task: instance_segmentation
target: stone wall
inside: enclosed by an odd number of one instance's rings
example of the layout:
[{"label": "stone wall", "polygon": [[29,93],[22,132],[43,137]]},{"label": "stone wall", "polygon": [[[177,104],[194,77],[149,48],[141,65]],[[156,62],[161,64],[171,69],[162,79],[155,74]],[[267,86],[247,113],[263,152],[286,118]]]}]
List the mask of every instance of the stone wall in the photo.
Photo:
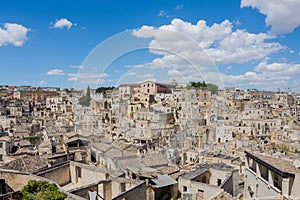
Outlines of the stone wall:
[{"label": "stone wall", "polygon": [[149,199],[147,198],[147,194],[146,192],[148,187],[145,182],[143,182],[135,187],[122,193],[114,198],[112,199],[115,200],[136,200]]},{"label": "stone wall", "polygon": [[69,163],[66,163],[66,164],[56,167],[49,169],[37,174],[38,175],[45,178],[49,179],[55,182],[61,186],[63,186],[71,182],[70,168]]},{"label": "stone wall", "polygon": [[84,198],[87,199],[89,199],[89,190],[94,191],[96,191],[98,194],[98,183],[94,184],[93,184],[80,188],[73,191],[71,191],[71,193]]},{"label": "stone wall", "polygon": [[15,191],[21,190],[28,182],[30,178],[28,173],[25,173],[13,170],[7,170],[1,169],[0,172],[0,179],[4,179],[6,184]]},{"label": "stone wall", "polygon": [[[204,199],[209,199],[211,198],[223,190],[220,187],[211,185],[205,183],[192,181],[188,179],[185,179],[181,177],[179,177],[178,184],[178,188],[183,197],[187,195],[197,195],[199,192],[200,189],[204,194],[203,195]],[[187,190],[185,191],[184,192],[184,188],[185,186]]]}]

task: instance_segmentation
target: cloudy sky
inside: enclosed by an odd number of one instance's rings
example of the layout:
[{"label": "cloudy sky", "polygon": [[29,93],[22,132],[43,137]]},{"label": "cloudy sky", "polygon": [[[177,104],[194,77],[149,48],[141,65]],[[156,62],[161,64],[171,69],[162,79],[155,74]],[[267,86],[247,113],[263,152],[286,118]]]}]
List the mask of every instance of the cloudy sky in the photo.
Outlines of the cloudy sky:
[{"label": "cloudy sky", "polygon": [[147,79],[166,82],[176,79],[178,82],[199,81],[213,82],[222,87],[256,88],[266,90],[287,90],[300,91],[300,28],[300,0],[196,0],[182,1],[178,0],[150,1],[143,0],[135,1],[88,0],[64,1],[53,0],[49,1],[37,1],[9,0],[1,3],[0,10],[0,84],[19,85],[73,87],[100,86],[111,86],[129,82],[142,81]]}]

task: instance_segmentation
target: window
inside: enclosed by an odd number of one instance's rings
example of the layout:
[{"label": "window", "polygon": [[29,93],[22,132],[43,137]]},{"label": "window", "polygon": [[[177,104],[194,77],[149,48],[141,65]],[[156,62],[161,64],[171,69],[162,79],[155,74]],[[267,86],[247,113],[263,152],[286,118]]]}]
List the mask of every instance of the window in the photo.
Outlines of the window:
[{"label": "window", "polygon": [[220,186],[222,182],[222,180],[221,179],[217,179],[217,185]]},{"label": "window", "polygon": [[183,192],[187,192],[187,186],[183,186]]},{"label": "window", "polygon": [[0,148],[4,147],[3,146],[3,142],[0,142]]},{"label": "window", "polygon": [[120,189],[118,189],[122,192],[126,191],[126,184],[124,183],[120,183]]},{"label": "window", "polygon": [[250,158],[248,158],[249,160],[249,164],[248,164],[250,169],[255,172],[256,172],[256,162]]},{"label": "window", "polygon": [[76,168],[76,172],[77,178],[81,178],[81,174],[82,176],[81,172],[81,168],[76,166],[75,170]]},{"label": "window", "polygon": [[281,185],[279,181],[279,175],[275,173],[274,176],[274,186],[278,188],[279,189],[281,189]]},{"label": "window", "polygon": [[201,199],[203,199],[204,195],[204,190],[198,189],[198,194]]}]

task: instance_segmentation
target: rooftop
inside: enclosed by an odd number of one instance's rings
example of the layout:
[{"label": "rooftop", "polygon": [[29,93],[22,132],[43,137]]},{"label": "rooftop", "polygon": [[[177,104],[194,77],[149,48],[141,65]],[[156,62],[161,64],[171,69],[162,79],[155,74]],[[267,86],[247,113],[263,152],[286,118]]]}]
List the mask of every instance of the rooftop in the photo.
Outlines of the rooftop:
[{"label": "rooftop", "polygon": [[292,174],[300,173],[300,169],[296,168],[293,164],[293,161],[286,158],[272,157],[269,155],[264,154],[260,153],[256,153],[245,151],[246,156],[247,156],[251,157],[255,159],[259,162],[267,166],[276,168],[282,172],[287,173],[294,173]]},{"label": "rooftop", "polygon": [[152,181],[153,183],[156,188],[160,188],[176,184],[178,182],[176,181],[172,178],[170,176],[166,175],[157,174],[157,178],[153,179],[151,179],[151,183]]},{"label": "rooftop", "polygon": [[195,169],[193,169],[189,172],[181,176],[183,177],[183,178],[192,180],[201,174],[206,173],[210,168],[222,171],[233,171],[234,169],[234,167],[228,165],[223,163],[215,163],[213,164],[206,164],[202,165]]},{"label": "rooftop", "polygon": [[176,173],[180,171],[180,168],[178,166],[174,165],[169,165],[158,169],[157,172],[161,173],[162,174],[166,174],[168,175]]},{"label": "rooftop", "polygon": [[155,167],[166,166],[168,165],[168,161],[166,157],[163,154],[159,153],[148,153],[143,156],[142,155],[142,160],[145,165],[149,167]]},{"label": "rooftop", "polygon": [[35,172],[48,167],[48,164],[47,159],[41,156],[30,156],[26,155],[28,156],[21,156],[14,160],[8,163],[3,165],[1,168],[15,170],[25,172]]},{"label": "rooftop", "polygon": [[102,152],[106,152],[108,149],[112,148],[112,145],[111,144],[103,143],[94,143],[93,142],[92,147]]}]

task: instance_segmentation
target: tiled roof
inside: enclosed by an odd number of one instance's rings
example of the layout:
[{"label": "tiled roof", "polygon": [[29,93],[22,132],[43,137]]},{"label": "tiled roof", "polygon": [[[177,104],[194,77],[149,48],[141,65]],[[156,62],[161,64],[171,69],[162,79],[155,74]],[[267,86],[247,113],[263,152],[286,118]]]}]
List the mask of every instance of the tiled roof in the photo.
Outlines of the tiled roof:
[{"label": "tiled roof", "polygon": [[3,165],[2,168],[7,169],[16,170],[24,172],[35,172],[41,169],[48,167],[48,163],[46,158],[39,156],[21,156],[23,157],[18,157],[18,158],[8,163]]}]

